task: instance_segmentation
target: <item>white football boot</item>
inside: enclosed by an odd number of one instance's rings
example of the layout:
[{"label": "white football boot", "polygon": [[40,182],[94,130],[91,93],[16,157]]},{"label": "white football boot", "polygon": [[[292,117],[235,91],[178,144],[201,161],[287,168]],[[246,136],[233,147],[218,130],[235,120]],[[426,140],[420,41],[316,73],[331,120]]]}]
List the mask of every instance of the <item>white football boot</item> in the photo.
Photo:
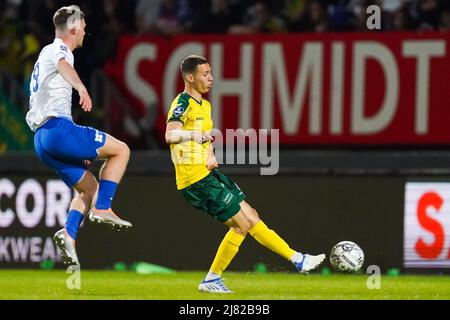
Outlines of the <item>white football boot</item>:
[{"label": "white football boot", "polygon": [[298,271],[302,274],[307,274],[312,270],[316,269],[325,259],[325,254],[314,255],[304,254],[303,254],[303,259],[299,262],[294,262],[294,264]]},{"label": "white football boot", "polygon": [[225,285],[220,277],[215,279],[207,281],[203,280],[200,284],[198,288],[200,292],[219,293],[234,293],[234,291],[229,290]]}]

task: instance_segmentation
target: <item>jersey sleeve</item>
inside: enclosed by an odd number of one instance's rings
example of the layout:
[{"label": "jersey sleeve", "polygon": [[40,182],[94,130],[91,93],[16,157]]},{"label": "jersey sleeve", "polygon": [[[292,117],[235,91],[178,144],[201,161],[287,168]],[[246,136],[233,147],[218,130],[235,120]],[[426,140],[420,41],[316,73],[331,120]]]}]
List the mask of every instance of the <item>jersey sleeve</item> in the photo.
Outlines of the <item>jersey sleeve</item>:
[{"label": "jersey sleeve", "polygon": [[181,94],[178,98],[173,104],[169,112],[167,120],[167,123],[173,121],[179,121],[183,123],[184,124],[187,118],[187,112],[189,105],[189,98]]},{"label": "jersey sleeve", "polygon": [[73,54],[70,51],[65,45],[58,45],[54,50],[54,52],[52,56],[52,62],[56,68],[59,61],[63,58],[71,65],[73,66],[74,60]]}]

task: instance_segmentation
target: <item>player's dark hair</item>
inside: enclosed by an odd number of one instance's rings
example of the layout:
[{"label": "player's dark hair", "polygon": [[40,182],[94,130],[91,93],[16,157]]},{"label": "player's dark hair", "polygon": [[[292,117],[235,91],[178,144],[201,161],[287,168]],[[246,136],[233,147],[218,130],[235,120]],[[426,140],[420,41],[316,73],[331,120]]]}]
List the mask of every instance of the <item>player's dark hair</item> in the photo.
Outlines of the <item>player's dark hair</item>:
[{"label": "player's dark hair", "polygon": [[191,55],[183,59],[180,66],[181,72],[183,76],[184,77],[187,73],[194,74],[196,70],[198,65],[200,65],[208,63],[207,59],[201,56],[195,55]]},{"label": "player's dark hair", "polygon": [[69,19],[78,18],[80,21],[86,17],[79,7],[75,5],[71,5],[71,6],[62,7],[56,11],[53,17],[53,23],[55,27],[55,29],[64,30],[70,23]]}]

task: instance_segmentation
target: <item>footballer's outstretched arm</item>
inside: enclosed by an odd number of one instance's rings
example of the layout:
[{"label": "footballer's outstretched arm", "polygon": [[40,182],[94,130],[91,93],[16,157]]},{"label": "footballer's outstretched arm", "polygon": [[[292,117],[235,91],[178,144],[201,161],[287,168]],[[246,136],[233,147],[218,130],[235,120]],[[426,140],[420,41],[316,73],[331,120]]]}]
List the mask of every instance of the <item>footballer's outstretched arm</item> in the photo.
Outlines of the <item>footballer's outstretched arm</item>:
[{"label": "footballer's outstretched arm", "polygon": [[80,98],[80,104],[83,110],[87,112],[90,112],[92,108],[92,102],[87,90],[83,83],[79,77],[75,69],[63,58],[58,61],[57,68],[58,73],[76,90],[78,91]]},{"label": "footballer's outstretched arm", "polygon": [[177,144],[183,142],[190,141],[194,141],[200,144],[204,143],[211,140],[211,135],[205,134],[200,131],[195,131],[183,130],[183,123],[179,121],[170,121],[166,127],[166,131],[165,135],[166,143],[171,144]]},{"label": "footballer's outstretched arm", "polygon": [[171,121],[167,123],[165,137],[167,145],[168,144],[177,144],[183,141],[185,141],[192,140],[193,132],[191,131],[182,131],[183,123],[179,121]]}]

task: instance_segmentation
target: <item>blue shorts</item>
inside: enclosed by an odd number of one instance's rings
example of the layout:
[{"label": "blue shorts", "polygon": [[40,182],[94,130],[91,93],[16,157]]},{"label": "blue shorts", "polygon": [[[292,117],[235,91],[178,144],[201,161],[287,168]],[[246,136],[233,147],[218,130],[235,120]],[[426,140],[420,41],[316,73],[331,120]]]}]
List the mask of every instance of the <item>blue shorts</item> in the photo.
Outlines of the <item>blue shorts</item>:
[{"label": "blue shorts", "polygon": [[77,184],[83,176],[86,170],[86,166],[84,160],[95,160],[98,156],[98,149],[105,145],[106,139],[105,133],[90,127],[86,127],[77,125],[68,119],[62,118],[52,118],[37,130],[34,137],[34,144],[37,155],[43,162],[53,169],[66,184],[70,188]]}]

